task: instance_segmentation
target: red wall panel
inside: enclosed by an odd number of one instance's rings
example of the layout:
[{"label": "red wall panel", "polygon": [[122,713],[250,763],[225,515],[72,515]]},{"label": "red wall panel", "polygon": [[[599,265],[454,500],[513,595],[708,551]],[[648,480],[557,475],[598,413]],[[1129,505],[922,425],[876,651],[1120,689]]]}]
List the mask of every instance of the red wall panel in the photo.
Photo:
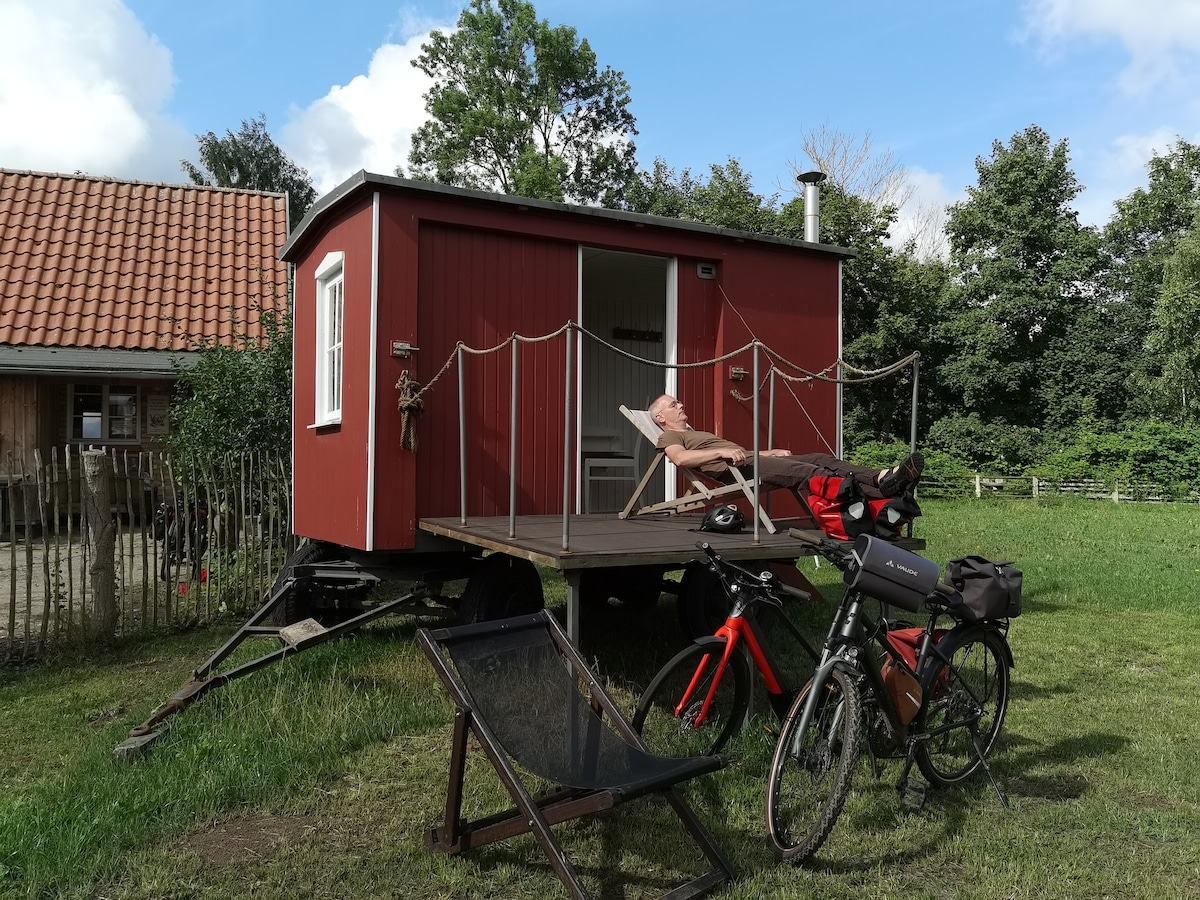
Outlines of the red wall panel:
[{"label": "red wall panel", "polygon": [[[293,433],[294,527],[297,534],[356,547],[366,547],[366,497],[369,408],[367,387],[374,358],[369,345],[371,281],[371,201],[369,197],[352,207],[330,227],[295,271]],[[315,420],[316,288],[313,273],[329,251],[344,252],[345,308],[343,404],[342,425],[319,429],[308,428]]]}]

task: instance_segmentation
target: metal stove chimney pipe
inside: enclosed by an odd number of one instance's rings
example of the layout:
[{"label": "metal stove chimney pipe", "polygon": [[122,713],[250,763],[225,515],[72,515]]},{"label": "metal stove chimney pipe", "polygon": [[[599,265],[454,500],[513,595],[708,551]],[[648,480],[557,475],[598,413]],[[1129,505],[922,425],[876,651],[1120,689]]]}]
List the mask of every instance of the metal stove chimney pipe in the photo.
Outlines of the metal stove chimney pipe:
[{"label": "metal stove chimney pipe", "polygon": [[819,183],[827,179],[827,174],[815,170],[795,175],[796,182],[804,185],[804,241],[812,243],[819,243],[819,226],[820,222],[819,203]]}]

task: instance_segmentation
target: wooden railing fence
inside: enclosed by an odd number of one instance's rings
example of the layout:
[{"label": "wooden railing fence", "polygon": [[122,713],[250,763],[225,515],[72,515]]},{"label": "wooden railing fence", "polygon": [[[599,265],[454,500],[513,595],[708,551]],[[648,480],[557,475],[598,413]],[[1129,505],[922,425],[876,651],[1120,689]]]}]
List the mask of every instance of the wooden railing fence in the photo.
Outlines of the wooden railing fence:
[{"label": "wooden railing fence", "polygon": [[[207,465],[183,465],[163,452],[89,451],[69,446],[52,450],[48,461],[35,452],[31,461],[8,454],[7,477],[0,477],[0,662],[39,656],[57,645],[84,638],[105,640],[155,629],[208,622],[224,614],[244,615],[258,607],[295,543],[289,526],[290,480],[287,461],[260,454],[229,456]],[[86,514],[88,498],[102,498],[107,511]],[[100,474],[85,475],[84,458],[97,465],[86,467]]]}]

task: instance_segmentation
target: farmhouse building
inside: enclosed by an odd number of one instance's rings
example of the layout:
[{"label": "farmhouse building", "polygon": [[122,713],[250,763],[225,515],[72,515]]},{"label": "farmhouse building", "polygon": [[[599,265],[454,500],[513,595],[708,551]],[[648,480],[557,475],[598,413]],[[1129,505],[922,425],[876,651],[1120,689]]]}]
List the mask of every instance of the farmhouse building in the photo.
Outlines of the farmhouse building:
[{"label": "farmhouse building", "polygon": [[200,341],[233,344],[236,335],[260,335],[259,309],[285,310],[288,269],[276,256],[287,236],[287,197],[281,194],[129,181],[86,176],[0,170],[0,477],[33,466],[33,453],[70,443],[133,450],[156,446],[170,430],[168,407],[177,361],[185,361]]}]

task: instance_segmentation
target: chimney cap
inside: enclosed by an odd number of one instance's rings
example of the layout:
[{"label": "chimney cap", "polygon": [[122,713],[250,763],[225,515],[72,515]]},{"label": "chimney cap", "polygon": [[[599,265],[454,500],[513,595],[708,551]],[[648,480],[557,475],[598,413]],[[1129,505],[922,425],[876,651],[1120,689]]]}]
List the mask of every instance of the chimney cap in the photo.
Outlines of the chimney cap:
[{"label": "chimney cap", "polygon": [[817,184],[826,180],[828,176],[824,173],[818,170],[814,170],[795,175],[795,180],[800,183],[807,184]]}]

